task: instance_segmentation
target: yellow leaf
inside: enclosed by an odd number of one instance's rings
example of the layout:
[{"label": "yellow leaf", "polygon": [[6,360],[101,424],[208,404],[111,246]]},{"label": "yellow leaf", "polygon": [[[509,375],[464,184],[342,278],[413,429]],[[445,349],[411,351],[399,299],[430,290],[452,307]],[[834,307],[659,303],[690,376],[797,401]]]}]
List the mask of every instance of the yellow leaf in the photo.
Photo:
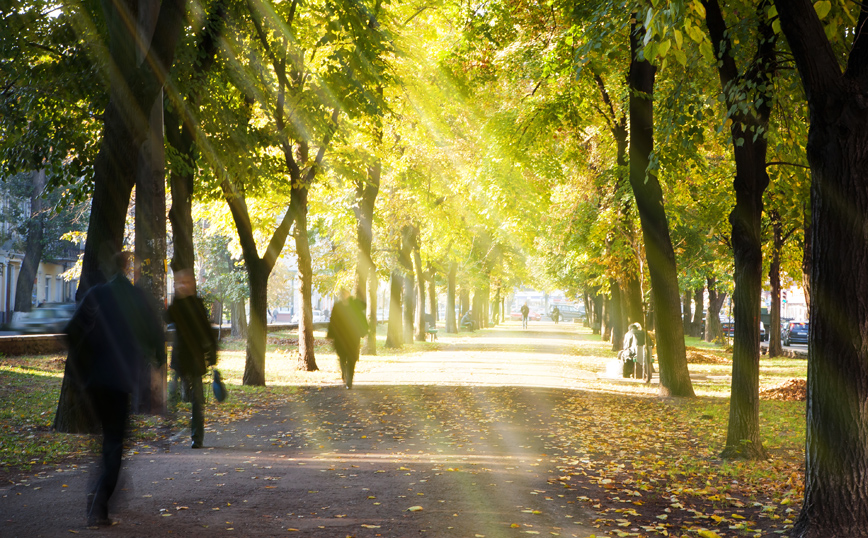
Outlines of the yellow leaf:
[{"label": "yellow leaf", "polygon": [[424,510],[422,506],[413,506],[407,509],[407,510],[412,512]]},{"label": "yellow leaf", "polygon": [[703,529],[698,531],[698,535],[703,538],[722,538],[718,534],[713,531]]},{"label": "yellow leaf", "polygon": [[730,516],[736,519],[745,519],[744,516],[743,516],[734,513]]},{"label": "yellow leaf", "polygon": [[519,528],[522,527],[518,524],[516,523],[514,523],[510,525],[510,528]]}]

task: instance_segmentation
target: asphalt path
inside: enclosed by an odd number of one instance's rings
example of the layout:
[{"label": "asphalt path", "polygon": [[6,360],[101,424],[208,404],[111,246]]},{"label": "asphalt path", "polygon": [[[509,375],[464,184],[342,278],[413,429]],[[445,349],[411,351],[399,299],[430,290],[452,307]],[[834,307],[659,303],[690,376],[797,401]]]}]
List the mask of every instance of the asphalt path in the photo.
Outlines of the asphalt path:
[{"label": "asphalt path", "polygon": [[557,413],[582,395],[571,389],[571,380],[596,373],[566,371],[579,335],[579,325],[540,323],[523,332],[517,322],[497,329],[446,340],[434,351],[401,356],[359,373],[352,391],[338,385],[298,388],[279,405],[227,424],[208,424],[203,451],[188,448],[188,432],[169,432],[164,443],[130,447],[125,457],[122,483],[111,512],[117,525],[87,530],[84,518],[84,495],[96,472],[94,462],[50,468],[0,487],[0,536],[57,536],[80,533],[96,536],[222,535],[253,536],[375,537],[380,536],[508,537],[533,535],[585,537],[599,531],[579,500],[581,493],[560,482],[554,452],[567,459],[584,457],[583,447],[559,447],[550,434],[560,428]]}]

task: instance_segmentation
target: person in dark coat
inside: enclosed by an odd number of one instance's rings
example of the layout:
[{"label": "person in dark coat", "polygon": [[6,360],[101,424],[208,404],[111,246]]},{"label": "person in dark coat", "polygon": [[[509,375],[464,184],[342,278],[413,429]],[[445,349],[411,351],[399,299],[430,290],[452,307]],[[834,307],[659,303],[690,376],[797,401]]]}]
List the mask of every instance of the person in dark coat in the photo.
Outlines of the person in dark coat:
[{"label": "person in dark coat", "polygon": [[520,310],[522,317],[522,325],[523,329],[527,329],[528,325],[528,321],[530,310],[527,304],[528,303],[524,303]]},{"label": "person in dark coat", "polygon": [[94,286],[85,295],[65,329],[71,345],[78,348],[77,359],[81,382],[98,418],[103,434],[101,472],[87,499],[87,526],[100,526],[113,524],[108,515],[108,503],[118,483],[122,458],[123,442],[130,409],[130,398],[140,381],[139,377],[149,362],[161,364],[165,362],[165,349],[162,325],[142,290],[133,286],[125,275],[129,262],[129,254],[121,253],[114,256],[111,265],[103,270],[110,279],[107,283]]},{"label": "person in dark coat", "polygon": [[365,315],[365,304],[351,296],[346,289],[341,289],[340,293],[341,299],[333,307],[328,328],[327,338],[333,339],[334,347],[339,359],[343,381],[347,389],[352,388],[355,365],[359,358],[360,338],[368,332],[368,325]]},{"label": "person in dark coat", "polygon": [[180,377],[182,382],[187,388],[192,407],[191,428],[191,448],[197,449],[202,447],[204,439],[204,398],[202,377],[207,373],[208,367],[216,364],[217,342],[211,327],[207,312],[201,300],[196,294],[196,282],[192,269],[183,269],[174,272],[175,295],[167,313],[167,321],[175,325],[175,335],[170,366]]}]

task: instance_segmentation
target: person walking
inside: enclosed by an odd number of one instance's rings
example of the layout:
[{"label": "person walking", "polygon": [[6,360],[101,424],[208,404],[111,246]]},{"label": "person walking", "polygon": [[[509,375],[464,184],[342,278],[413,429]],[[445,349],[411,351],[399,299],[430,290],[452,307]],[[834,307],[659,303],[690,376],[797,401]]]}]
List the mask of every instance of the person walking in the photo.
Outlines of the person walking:
[{"label": "person walking", "polygon": [[[629,351],[630,355],[635,361],[635,362],[643,367],[643,377],[647,377],[644,368],[648,368],[645,359],[645,333],[642,329],[640,324],[637,322],[630,325],[629,331],[625,335],[623,343],[623,348]],[[649,382],[651,378],[647,378]]]},{"label": "person walking", "polygon": [[100,424],[103,436],[101,470],[97,480],[87,495],[86,515],[88,527],[113,525],[108,513],[108,505],[118,483],[122,460],[123,442],[129,416],[131,395],[141,381],[140,376],[150,362],[161,365],[165,363],[165,341],[161,323],[142,290],[133,286],[126,276],[129,265],[129,253],[118,253],[103,270],[108,279],[107,283],[94,286],[85,295],[64,330],[72,347],[77,348],[75,355],[81,383]]},{"label": "person walking", "polygon": [[528,307],[527,303],[524,303],[520,310],[522,317],[522,328],[527,330],[528,324],[528,319],[530,311],[529,307]]},{"label": "person walking", "polygon": [[201,300],[196,294],[196,282],[192,268],[174,271],[174,296],[167,313],[167,321],[175,325],[175,335],[170,366],[179,377],[185,388],[192,406],[191,427],[191,449],[199,449],[204,445],[204,397],[202,377],[207,373],[207,368],[216,364],[217,342],[211,327],[207,312]]},{"label": "person walking", "polygon": [[552,318],[555,324],[559,323],[560,316],[560,312],[558,306],[554,306],[552,310]]},{"label": "person walking", "polygon": [[327,337],[333,340],[334,347],[339,360],[343,381],[347,389],[352,389],[355,365],[359,358],[360,338],[368,332],[368,324],[364,312],[365,304],[351,296],[347,290],[342,288],[340,292],[340,300],[334,305],[329,322]]}]

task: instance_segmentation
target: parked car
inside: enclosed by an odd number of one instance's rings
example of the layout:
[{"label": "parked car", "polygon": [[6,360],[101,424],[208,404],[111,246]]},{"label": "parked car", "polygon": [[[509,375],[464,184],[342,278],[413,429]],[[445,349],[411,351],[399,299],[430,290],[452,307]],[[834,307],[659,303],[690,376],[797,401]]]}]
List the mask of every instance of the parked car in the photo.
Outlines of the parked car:
[{"label": "parked car", "polygon": [[42,333],[53,334],[61,333],[73,315],[75,308],[75,303],[55,304],[50,304],[42,305],[23,315],[10,324],[10,329],[26,334],[38,334]]},{"label": "parked car", "polygon": [[549,315],[551,315],[551,309],[557,306],[560,312],[561,320],[564,321],[571,321],[577,319],[582,320],[585,315],[585,309],[583,305],[561,304],[551,305]]},{"label": "parked car", "polygon": [[[722,322],[723,333],[726,337],[733,338],[734,336],[734,322]],[[759,322],[760,330],[760,341],[765,341],[768,339],[768,335],[762,322]]]},{"label": "parked car", "polygon": [[783,344],[788,346],[794,343],[803,344],[807,344],[809,335],[809,322],[805,321],[790,321],[787,325],[783,338]]}]

